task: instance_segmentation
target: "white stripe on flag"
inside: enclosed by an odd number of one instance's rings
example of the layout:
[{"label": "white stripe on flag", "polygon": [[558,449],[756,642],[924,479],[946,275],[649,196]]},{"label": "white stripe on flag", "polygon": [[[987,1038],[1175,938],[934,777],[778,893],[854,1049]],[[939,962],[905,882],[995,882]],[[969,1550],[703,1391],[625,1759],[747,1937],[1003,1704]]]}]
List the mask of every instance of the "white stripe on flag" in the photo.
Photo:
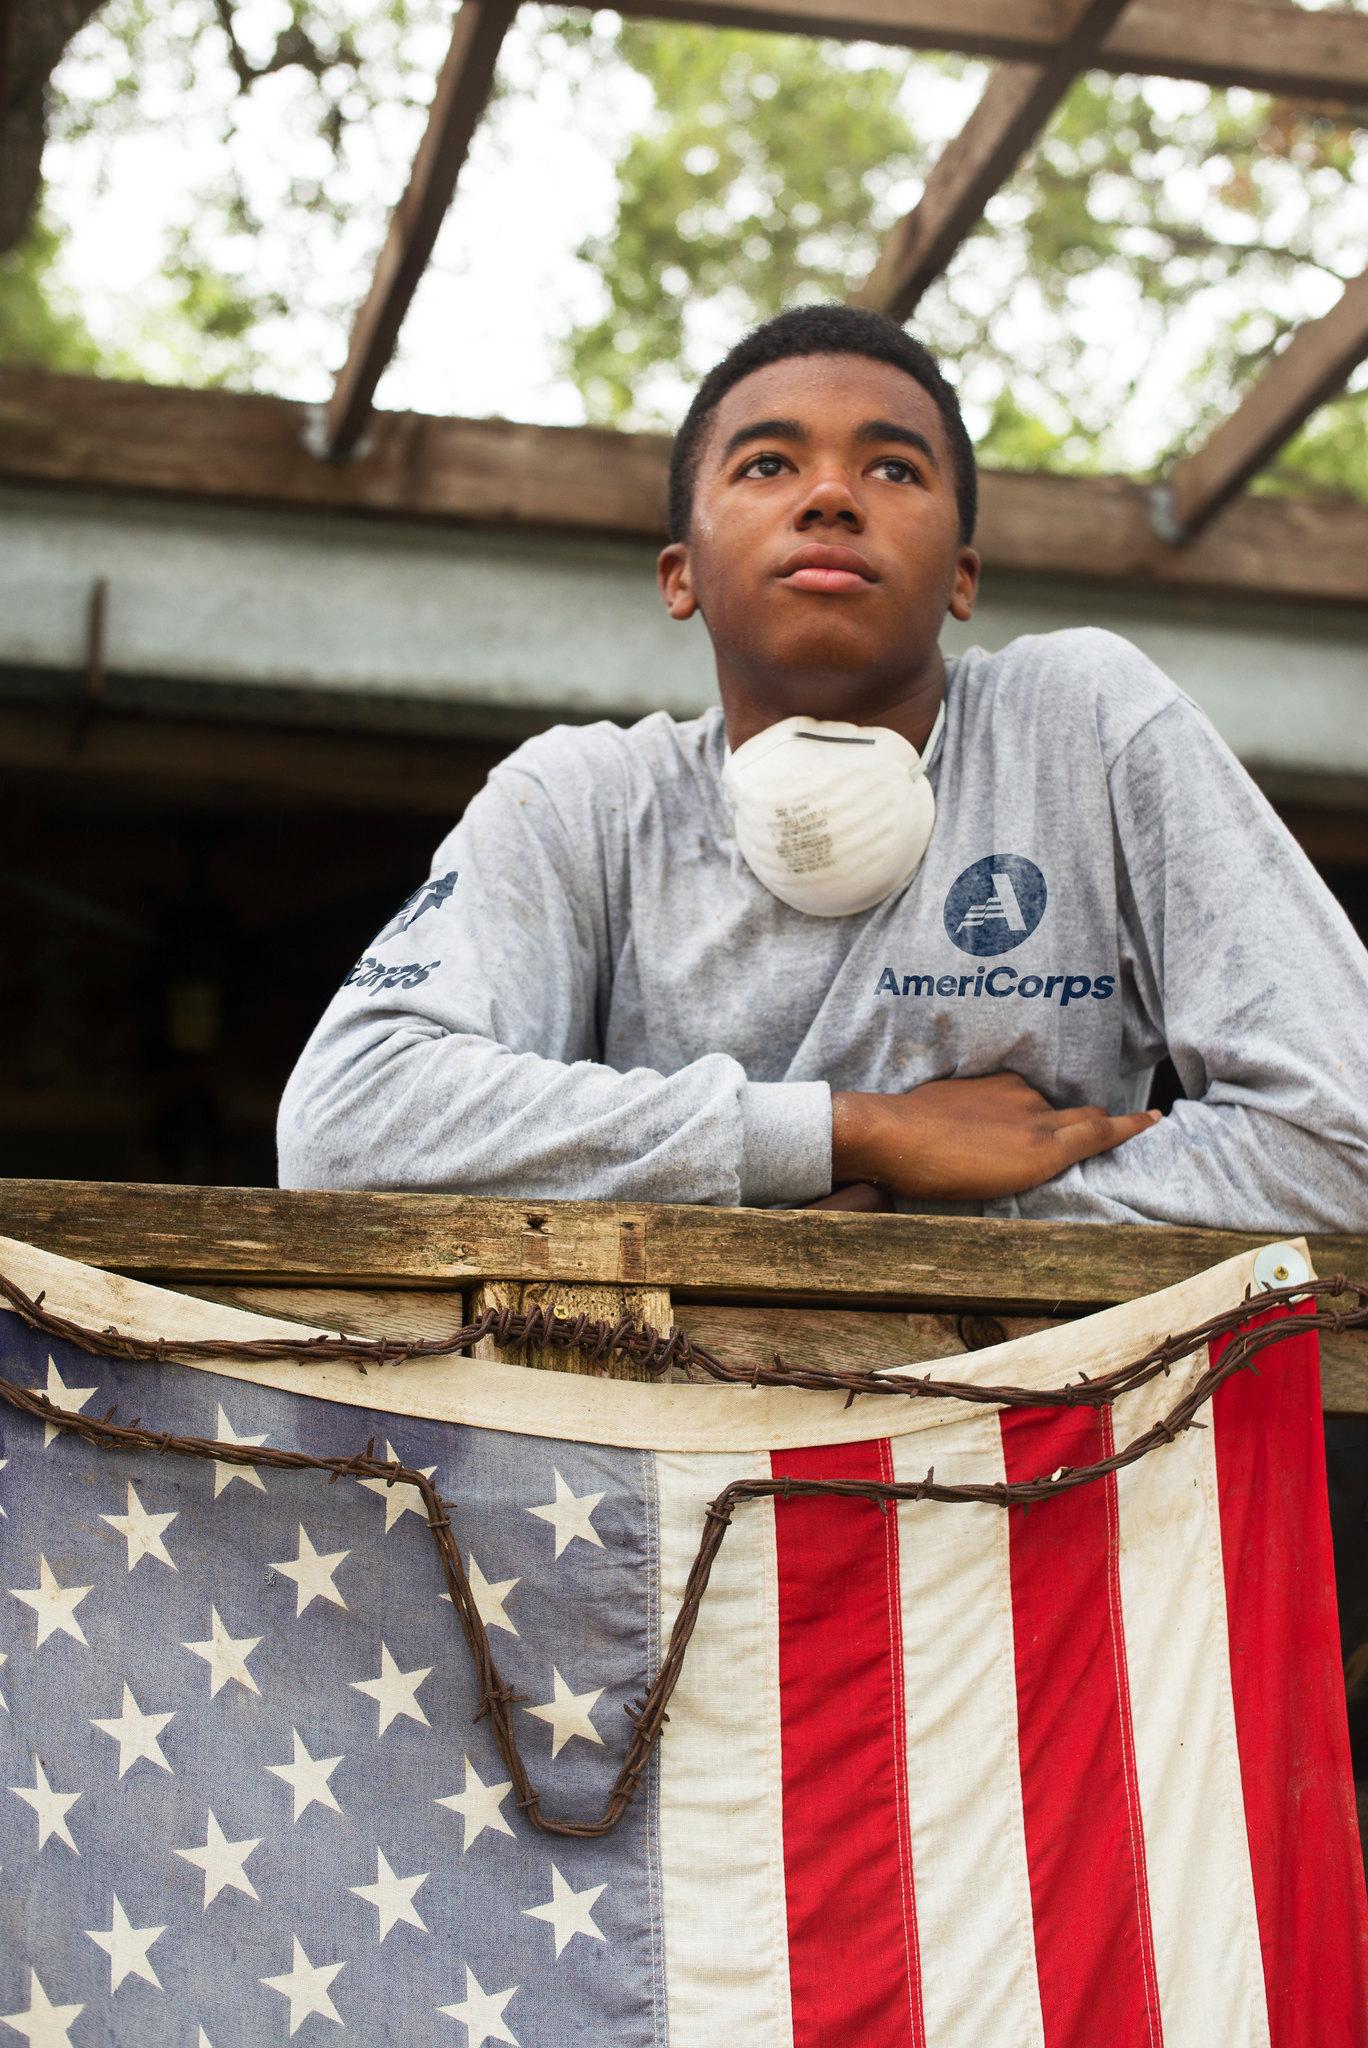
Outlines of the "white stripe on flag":
[{"label": "white stripe on flag", "polygon": [[[1186,1434],[1118,1474],[1120,1585],[1164,2048],[1268,2048],[1269,2028],[1231,1690],[1213,1430],[1210,1426]],[[1162,1376],[1116,1405],[1113,1430],[1118,1448],[1152,1425],[1173,1403],[1175,1381]]]},{"label": "white stripe on flag", "polygon": [[[716,1561],[661,1744],[660,1843],[670,2044],[680,2048],[792,2048],[783,1853],[775,1529],[773,1503],[765,1499],[739,1508]],[[770,1476],[769,1457],[661,1454],[656,1457],[659,1521],[661,1644],[665,1646],[702,1533],[704,1507],[734,1479]]]},{"label": "white stripe on flag", "polygon": [[[1020,1779],[1007,1515],[997,1506],[917,1502],[899,1506],[910,1825],[927,2048],[981,2048],[984,2042],[1043,2048]],[[892,1443],[894,1478],[921,1480],[932,1462],[938,1480],[993,1482],[1005,1477],[1001,1433],[996,1411]]]}]

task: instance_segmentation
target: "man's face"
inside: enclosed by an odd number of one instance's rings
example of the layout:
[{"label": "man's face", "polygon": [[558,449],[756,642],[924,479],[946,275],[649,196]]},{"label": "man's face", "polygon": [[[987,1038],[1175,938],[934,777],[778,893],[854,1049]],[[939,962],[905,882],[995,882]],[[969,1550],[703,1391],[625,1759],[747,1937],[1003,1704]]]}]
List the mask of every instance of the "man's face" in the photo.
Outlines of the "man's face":
[{"label": "man's face", "polygon": [[798,710],[817,716],[865,716],[916,681],[934,658],[946,612],[967,620],[977,586],[979,557],[960,545],[953,460],[941,416],[931,395],[905,371],[872,358],[841,354],[790,358],[750,373],[725,394],[711,419],[701,451],[689,538],[662,551],[658,574],[672,617],[702,612],[713,640],[724,701],[743,695],[777,718]]}]

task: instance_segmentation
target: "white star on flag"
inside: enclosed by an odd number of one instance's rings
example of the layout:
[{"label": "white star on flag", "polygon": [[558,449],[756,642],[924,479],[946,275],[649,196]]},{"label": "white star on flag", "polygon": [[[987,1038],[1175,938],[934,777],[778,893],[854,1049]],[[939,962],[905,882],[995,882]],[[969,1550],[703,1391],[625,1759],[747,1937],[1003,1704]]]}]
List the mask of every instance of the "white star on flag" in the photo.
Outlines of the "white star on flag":
[{"label": "white star on flag", "polygon": [[223,1888],[232,1886],[255,1901],[260,1897],[245,1873],[245,1861],[260,1844],[261,1838],[227,1841],[213,1811],[208,1809],[206,1840],[202,1847],[175,1850],[177,1856],[202,1870],[204,1877],[204,1911]]},{"label": "white star on flag", "polygon": [[110,1959],[111,1994],[116,1991],[127,1976],[134,1975],[161,1989],[161,1984],[148,1958],[148,1950],[166,1930],[165,1926],[134,1929],[115,1892],[112,1896],[112,1925],[108,1931],[86,1930],[87,1935]]},{"label": "white star on flag", "polygon": [[165,1546],[161,1533],[178,1517],[175,1511],[158,1514],[150,1514],[142,1504],[132,1480],[126,1483],[127,1512],[122,1516],[103,1514],[100,1518],[110,1524],[126,1541],[128,1553],[128,1569],[130,1573],[144,1557],[151,1557],[175,1570],[176,1566]]},{"label": "white star on flag", "polygon": [[528,1512],[550,1523],[555,1531],[554,1557],[558,1559],[571,1542],[579,1538],[597,1547],[603,1547],[602,1540],[592,1524],[593,1511],[605,1496],[602,1492],[576,1497],[557,1470],[553,1472],[555,1495],[553,1502],[529,1508]]},{"label": "white star on flag", "polygon": [[511,1789],[511,1782],[485,1785],[467,1755],[464,1759],[465,1769],[465,1786],[463,1792],[438,1799],[434,1803],[462,1814],[464,1824],[463,1852],[468,1851],[484,1830],[489,1829],[513,1837],[514,1831],[500,1811],[502,1800]]},{"label": "white star on flag", "polygon": [[296,1730],[292,1730],[294,1754],[292,1763],[265,1767],[268,1772],[279,1777],[291,1786],[294,1799],[293,1820],[297,1822],[310,1805],[316,1802],[336,1812],[342,1812],[329,1784],[331,1774],[343,1759],[340,1755],[324,1759],[313,1758]]},{"label": "white star on flag", "polygon": [[259,1695],[260,1689],[247,1667],[247,1659],[260,1642],[260,1638],[233,1639],[228,1634],[215,1607],[211,1606],[211,1635],[207,1640],[183,1643],[183,1647],[205,1660],[209,1664],[211,1676],[210,1698],[214,1698],[222,1687],[232,1679],[254,1694]]},{"label": "white star on flag", "polygon": [[3,2024],[24,2036],[33,2048],[71,2048],[69,2029],[84,2007],[81,2003],[59,2006],[51,2003],[34,1969],[30,1969],[30,2002],[26,2011],[3,2016]]},{"label": "white star on flag", "polygon": [[[67,1387],[53,1359],[49,1355],[45,1388],[32,1388],[36,1392],[43,1392],[54,1405],[68,1410],[80,1412],[99,1389],[96,1387]],[[44,1448],[46,1449],[61,1431],[61,1424],[47,1421],[44,1426]]]},{"label": "white star on flag", "polygon": [[74,1609],[92,1590],[91,1586],[63,1588],[58,1584],[44,1556],[39,1557],[39,1587],[27,1590],[11,1589],[13,1596],[34,1611],[37,1622],[36,1646],[41,1647],[52,1634],[59,1631],[71,1637],[82,1646],[88,1647],[87,1640],[74,1616]]},{"label": "white star on flag", "polygon": [[377,1701],[379,1716],[378,1734],[383,1735],[393,1720],[400,1716],[411,1718],[425,1727],[430,1726],[426,1714],[416,1701],[416,1692],[433,1668],[427,1667],[406,1673],[401,1671],[382,1640],[380,1676],[376,1679],[367,1681],[351,1681],[353,1688]]},{"label": "white star on flag", "polygon": [[174,1710],[149,1714],[140,1709],[130,1687],[124,1682],[122,1712],[118,1718],[92,1720],[92,1726],[111,1737],[119,1746],[119,1775],[120,1780],[137,1760],[145,1759],[171,1774],[172,1769],[161,1750],[159,1736],[174,1715]]},{"label": "white star on flag", "polygon": [[[399,1519],[406,1513],[416,1513],[426,1519],[426,1511],[421,1493],[409,1482],[394,1484],[379,1478],[359,1479],[358,1484],[362,1487],[384,1497],[386,1504],[385,1535],[389,1533]],[[408,1462],[399,1457],[388,1439],[385,1445],[385,1456],[388,1461],[402,1464]],[[425,1468],[410,1468],[421,1470],[426,1478],[431,1480],[436,1470],[436,1465]]]},{"label": "white star on flag", "polygon": [[287,1999],[290,2009],[289,2035],[292,2037],[304,2020],[313,2014],[342,2023],[329,1994],[331,1982],[344,1966],[344,1962],[316,1966],[311,1964],[297,1936],[293,1939],[293,1963],[289,1972],[273,1978],[261,1978],[261,1982]]},{"label": "white star on flag", "polygon": [[593,1725],[589,1715],[602,1694],[603,1687],[577,1695],[572,1693],[557,1669],[553,1666],[553,1697],[551,1702],[541,1706],[527,1707],[525,1711],[549,1723],[553,1730],[552,1753],[553,1760],[570,1740],[579,1737],[601,1746],[603,1740]]},{"label": "white star on flag", "polygon": [[38,1818],[38,1849],[42,1849],[53,1835],[74,1853],[79,1854],[66,1822],[66,1813],[82,1795],[79,1791],[69,1794],[59,1793],[49,1784],[42,1761],[35,1755],[35,1784],[29,1788],[11,1787],[15,1794],[32,1807]]},{"label": "white star on flag", "polygon": [[520,1987],[514,1986],[498,1994],[485,1993],[470,1967],[465,1966],[466,1994],[462,2004],[438,2008],[441,2013],[463,2024],[469,2033],[466,2048],[484,2048],[487,2042],[508,2043],[510,2048],[520,2048],[516,2038],[508,2029],[503,2020],[504,2009]]},{"label": "white star on flag", "polygon": [[522,1582],[517,1577],[492,1584],[486,1580],[473,1555],[468,1558],[468,1576],[472,1594],[477,1610],[487,1629],[501,1629],[517,1637],[518,1631],[506,1614],[505,1604],[512,1591]]},{"label": "white star on flag", "polygon": [[592,1907],[607,1887],[602,1884],[579,1893],[573,1890],[554,1863],[552,1869],[552,1899],[544,1904],[525,1910],[525,1917],[534,1917],[549,1923],[553,1931],[557,1960],[571,1939],[578,1933],[603,1942],[606,1938],[592,1919]]},{"label": "white star on flag", "polygon": [[269,1568],[296,1582],[296,1617],[302,1615],[315,1598],[322,1598],[345,1610],[347,1605],[333,1582],[333,1575],[351,1551],[345,1549],[325,1555],[317,1552],[302,1523],[298,1526],[299,1550],[295,1562],[273,1562]]},{"label": "white star on flag", "polygon": [[401,1879],[391,1868],[382,1850],[377,1846],[377,1878],[372,1885],[350,1887],[351,1892],[376,1907],[379,1927],[378,1939],[382,1943],[396,1924],[402,1921],[426,1933],[428,1929],[413,1905],[414,1895],[419,1887],[427,1881],[428,1872]]},{"label": "white star on flag", "polygon": [[[265,1485],[252,1465],[215,1460],[214,1500],[218,1499],[222,1492],[237,1478],[258,1490],[265,1491]],[[217,1408],[215,1440],[221,1444],[258,1447],[265,1444],[267,1435],[237,1435],[221,1404]]]}]

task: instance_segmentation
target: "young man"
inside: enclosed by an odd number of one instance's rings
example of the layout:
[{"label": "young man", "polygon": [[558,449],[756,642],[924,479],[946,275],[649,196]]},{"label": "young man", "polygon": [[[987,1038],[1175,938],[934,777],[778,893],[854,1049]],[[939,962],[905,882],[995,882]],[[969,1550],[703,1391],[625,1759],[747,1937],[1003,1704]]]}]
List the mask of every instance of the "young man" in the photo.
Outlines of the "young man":
[{"label": "young man", "polygon": [[[743,340],[702,384],[675,443],[660,587],[672,618],[703,614],[715,652],[721,706],[693,719],[556,727],[525,743],[497,768],[435,857],[431,879],[387,926],[332,1001],[286,1088],[279,1124],[281,1184],[753,1205],[805,1205],[866,1181],[905,1207],[964,1205],[998,1215],[1191,1223],[1269,1230],[1363,1227],[1368,1218],[1368,956],[1311,866],[1199,710],[1129,642],[1099,629],[1057,631],[946,659],[937,645],[942,618],[970,619],[979,580],[974,459],[953,392],[921,345],[881,317],[825,305],[784,314]],[[1169,1053],[1187,1094],[1164,1119],[1144,1108],[1156,1062]]]}]

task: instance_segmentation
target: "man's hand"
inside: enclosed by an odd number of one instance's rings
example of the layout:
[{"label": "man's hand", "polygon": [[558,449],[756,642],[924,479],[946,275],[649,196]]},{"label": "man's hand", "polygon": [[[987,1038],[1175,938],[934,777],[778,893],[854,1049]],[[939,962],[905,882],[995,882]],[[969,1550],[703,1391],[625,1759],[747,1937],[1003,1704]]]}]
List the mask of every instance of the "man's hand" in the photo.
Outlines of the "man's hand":
[{"label": "man's hand", "polygon": [[833,1093],[833,1181],[870,1181],[897,1194],[947,1200],[987,1199],[1024,1192],[1056,1177],[1072,1164],[1108,1151],[1149,1129],[1161,1117],[1157,1110],[1114,1116],[1095,1106],[1057,1110],[1018,1074],[1002,1073],[979,1078],[933,1081],[900,1096],[871,1093]]}]

